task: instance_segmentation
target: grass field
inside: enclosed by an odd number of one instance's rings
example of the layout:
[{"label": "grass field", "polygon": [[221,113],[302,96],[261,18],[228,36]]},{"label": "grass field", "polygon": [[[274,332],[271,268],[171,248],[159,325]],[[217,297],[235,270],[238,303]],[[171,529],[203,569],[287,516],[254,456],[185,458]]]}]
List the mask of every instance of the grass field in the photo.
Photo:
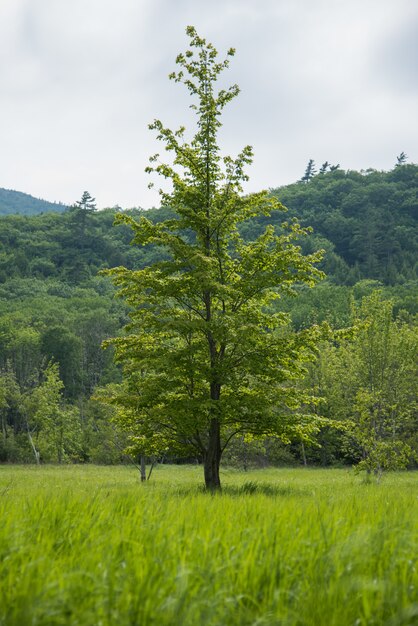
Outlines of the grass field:
[{"label": "grass field", "polygon": [[0,467],[0,626],[149,626],[218,626],[275,625],[354,626],[418,624],[418,474],[410,473],[386,475],[380,484],[364,484],[361,478],[346,470],[264,470],[243,473],[231,470],[222,471],[223,493],[215,496],[202,492],[202,468],[158,466],[149,483],[140,485],[137,470],[125,467],[4,467]]}]

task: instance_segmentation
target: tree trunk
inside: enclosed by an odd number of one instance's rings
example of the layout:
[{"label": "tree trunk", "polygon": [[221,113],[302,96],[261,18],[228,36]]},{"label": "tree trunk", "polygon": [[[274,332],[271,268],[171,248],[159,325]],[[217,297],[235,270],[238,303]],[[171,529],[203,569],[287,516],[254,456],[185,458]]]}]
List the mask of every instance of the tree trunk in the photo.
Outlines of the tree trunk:
[{"label": "tree trunk", "polygon": [[209,432],[209,440],[207,449],[204,456],[204,475],[206,488],[211,491],[221,490],[219,471],[221,457],[220,424],[218,418],[212,418],[211,420]]},{"label": "tree trunk", "polygon": [[141,482],[147,481],[146,480],[146,462],[145,455],[142,454],[140,458],[140,472]]},{"label": "tree trunk", "polygon": [[3,440],[6,441],[7,437],[7,430],[6,423],[6,419],[3,415],[1,419],[2,428]]},{"label": "tree trunk", "polygon": [[28,428],[27,432],[30,444],[31,444],[32,450],[33,450],[37,466],[38,465],[40,465],[40,454],[38,450],[37,450],[34,442],[29,429]]},{"label": "tree trunk", "polygon": [[307,461],[305,448],[303,440],[301,442],[302,457],[303,461],[303,464],[306,468],[307,466]]}]

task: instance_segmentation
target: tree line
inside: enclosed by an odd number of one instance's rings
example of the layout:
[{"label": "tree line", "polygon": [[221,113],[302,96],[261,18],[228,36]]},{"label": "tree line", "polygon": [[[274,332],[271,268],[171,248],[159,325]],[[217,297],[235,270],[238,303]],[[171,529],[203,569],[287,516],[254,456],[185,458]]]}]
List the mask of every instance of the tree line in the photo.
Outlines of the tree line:
[{"label": "tree line", "polygon": [[[97,273],[112,266],[141,269],[167,258],[167,251],[150,244],[141,247],[129,245],[133,235],[128,225],[112,226],[117,210],[111,209],[99,212],[90,210],[80,219],[81,206],[76,206],[62,214],[47,214],[33,217],[9,216],[1,218],[2,268],[0,288],[0,347],[2,440],[0,446],[0,460],[32,462],[35,458],[28,434],[28,429],[43,461],[122,462],[126,435],[111,418],[113,408],[91,399],[100,387],[121,383],[121,368],[113,363],[112,349],[102,350],[103,341],[122,332],[122,327],[128,322],[129,306],[115,296],[115,289],[108,278]],[[391,301],[391,319],[415,328],[412,321],[417,312],[417,284],[411,280],[387,284],[367,274],[353,285],[345,284],[329,271],[327,277],[313,289],[296,285],[297,297],[284,296],[274,304],[275,308],[290,316],[289,328],[293,333],[326,321],[334,330],[349,327],[353,322],[353,306],[358,306],[377,289],[383,302]],[[275,439],[245,441],[238,437],[225,454],[228,462],[244,465],[289,462],[325,463],[346,462],[358,459],[346,442],[346,433],[326,428],[316,432],[315,440],[283,443]],[[60,427],[62,447],[58,450],[50,418],[48,428],[37,418],[30,417],[35,405],[30,396],[52,379],[48,369],[54,364],[61,384],[59,395],[59,414],[66,416],[66,428]],[[124,214],[135,219],[145,215],[156,225],[173,214],[167,209],[156,209],[146,213],[138,209]],[[263,218],[258,221],[251,218],[239,226],[244,240],[251,241],[261,229]],[[301,241],[302,250],[308,254],[325,242],[315,231]],[[326,251],[319,268],[340,267],[341,259],[326,245],[321,245]],[[333,173],[329,175],[329,198],[333,198],[336,182]],[[163,453],[176,459],[182,452],[174,448]],[[314,185],[314,180],[308,185],[294,185],[299,194]],[[406,440],[410,441],[413,430],[411,418]],[[287,200],[289,214],[297,212]],[[356,174],[359,180],[368,179],[362,174]],[[320,350],[329,350],[325,342]],[[63,421],[56,417],[57,427]]]},{"label": "tree line", "polygon": [[[368,279],[379,281],[384,286],[408,285],[417,279],[418,246],[416,233],[418,213],[417,207],[418,165],[405,164],[385,173],[371,169],[361,172],[338,169],[314,176],[307,185],[300,182],[271,190],[271,194],[287,207],[286,220],[297,219],[304,227],[313,227],[313,232],[301,242],[303,253],[321,248],[326,251],[321,267],[331,284],[352,286],[361,280]],[[0,285],[12,278],[55,278],[69,284],[81,284],[98,273],[101,268],[119,265],[143,267],[159,259],[162,254],[151,247],[137,248],[130,246],[131,232],[127,226],[116,229],[111,228],[118,207],[101,211],[86,211],[75,205],[62,213],[47,213],[35,216],[26,216],[19,214],[0,217]],[[272,211],[270,218],[259,216],[247,220],[239,227],[245,239],[253,240],[269,222],[279,229],[283,219],[283,213]],[[136,208],[125,212],[137,218],[144,214],[154,222],[160,222],[171,216],[170,208],[162,207],[145,211]]]}]

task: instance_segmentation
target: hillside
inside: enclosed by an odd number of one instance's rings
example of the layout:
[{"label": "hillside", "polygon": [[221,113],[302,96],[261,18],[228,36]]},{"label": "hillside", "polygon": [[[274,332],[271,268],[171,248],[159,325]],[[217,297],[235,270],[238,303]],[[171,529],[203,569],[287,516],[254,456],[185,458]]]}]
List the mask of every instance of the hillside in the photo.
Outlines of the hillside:
[{"label": "hillside", "polygon": [[[241,229],[244,237],[252,241],[270,222],[279,228],[284,220],[297,219],[304,226],[311,226],[314,232],[300,243],[305,254],[322,247],[326,252],[322,267],[333,284],[352,286],[361,280],[373,280],[389,286],[404,284],[418,279],[418,166],[410,164],[395,168],[387,173],[370,170],[363,172],[337,170],[315,176],[307,183],[300,182],[271,190],[289,210],[246,222]],[[117,265],[142,266],[151,264],[162,255],[159,250],[130,246],[131,232],[127,227],[112,228],[114,208],[85,214],[72,210],[63,213],[33,216],[11,215],[2,218],[0,237],[3,255],[0,261],[0,283],[11,277],[32,278],[52,277],[73,284],[81,284],[102,268]],[[160,208],[147,211],[134,210],[135,216],[143,214],[154,221],[162,221],[170,215],[168,209]],[[65,206],[49,204],[56,211],[63,211]]]},{"label": "hillside", "polygon": [[[45,368],[48,363],[57,363],[72,427],[68,430],[76,438],[66,452],[68,459],[101,462],[120,462],[123,439],[114,447],[114,426],[110,423],[108,410],[89,399],[97,387],[120,382],[120,371],[113,361],[112,350],[102,350],[102,341],[115,336],[128,321],[128,308],[124,301],[114,297],[116,291],[108,278],[98,274],[102,268],[120,266],[142,268],[162,259],[165,252],[152,246],[131,245],[133,233],[127,225],[113,227],[115,209],[96,211],[73,207],[63,212],[64,207],[57,205],[60,211],[35,215],[0,215],[0,401],[4,402],[0,409],[0,433],[0,461],[27,461],[32,455],[25,433],[27,396],[45,380]],[[321,266],[328,277],[313,289],[303,286],[298,289],[298,298],[284,297],[275,303],[284,312],[289,312],[291,333],[325,320],[335,329],[351,326],[354,307],[378,287],[384,298],[393,300],[393,314],[413,329],[413,316],[418,313],[417,259],[418,255],[417,202],[418,166],[406,165],[389,172],[331,172],[314,177],[307,183],[296,183],[272,191],[289,210],[243,223],[242,236],[251,241],[271,222],[279,231],[284,220],[298,219],[304,225],[314,226],[314,232],[299,243],[306,254],[322,247],[326,252]],[[325,432],[321,437],[321,455],[313,449],[306,454],[315,462],[328,463],[352,458],[341,442]],[[156,223],[173,216],[166,207],[147,211],[134,209],[128,213],[137,218],[143,215]],[[43,451],[44,459],[55,460],[53,449],[49,442]],[[301,450],[296,446],[290,451],[298,460]],[[414,422],[411,437],[417,431]],[[418,450],[418,440],[412,447]]]},{"label": "hillside", "polygon": [[351,285],[362,279],[373,279],[391,285],[417,279],[418,237],[418,165],[408,164],[383,172],[370,169],[363,172],[338,170],[316,175],[307,183],[300,182],[273,190],[273,194],[289,209],[287,216],[296,218],[302,225],[313,227],[315,237],[321,248],[320,236],[332,244],[331,250],[325,245],[329,252],[327,266],[323,269],[339,283]]},{"label": "hillside", "polygon": [[48,202],[48,201],[36,198],[28,194],[22,192],[0,188],[0,215],[10,215],[14,214],[27,215],[35,215],[48,212],[64,212],[68,207],[60,203]]}]

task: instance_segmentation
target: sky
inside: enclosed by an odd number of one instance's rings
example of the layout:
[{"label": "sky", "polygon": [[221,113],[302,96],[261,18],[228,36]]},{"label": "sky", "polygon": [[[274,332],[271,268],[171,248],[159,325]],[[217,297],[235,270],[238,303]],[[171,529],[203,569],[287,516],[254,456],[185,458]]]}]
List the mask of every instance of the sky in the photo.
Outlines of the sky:
[{"label": "sky", "polygon": [[185,87],[167,79],[178,53],[187,50],[186,25],[194,25],[200,35],[214,44],[222,57],[231,46],[237,49],[223,80],[240,85],[241,93],[224,112],[221,136],[222,152],[235,156],[247,143],[254,147],[254,160],[245,189],[249,193],[298,181],[312,157],[318,166],[326,160],[345,169],[391,169],[403,150],[412,162],[418,163],[418,0],[0,0],[0,187],[22,191],[44,199],[72,204],[87,190],[96,198],[98,208],[118,206],[148,208],[159,205],[158,191],[148,189],[149,182],[164,186],[144,172],[149,156],[163,149],[147,126],[156,118],[172,129],[184,124],[192,137],[194,120],[189,107],[191,100]]}]

